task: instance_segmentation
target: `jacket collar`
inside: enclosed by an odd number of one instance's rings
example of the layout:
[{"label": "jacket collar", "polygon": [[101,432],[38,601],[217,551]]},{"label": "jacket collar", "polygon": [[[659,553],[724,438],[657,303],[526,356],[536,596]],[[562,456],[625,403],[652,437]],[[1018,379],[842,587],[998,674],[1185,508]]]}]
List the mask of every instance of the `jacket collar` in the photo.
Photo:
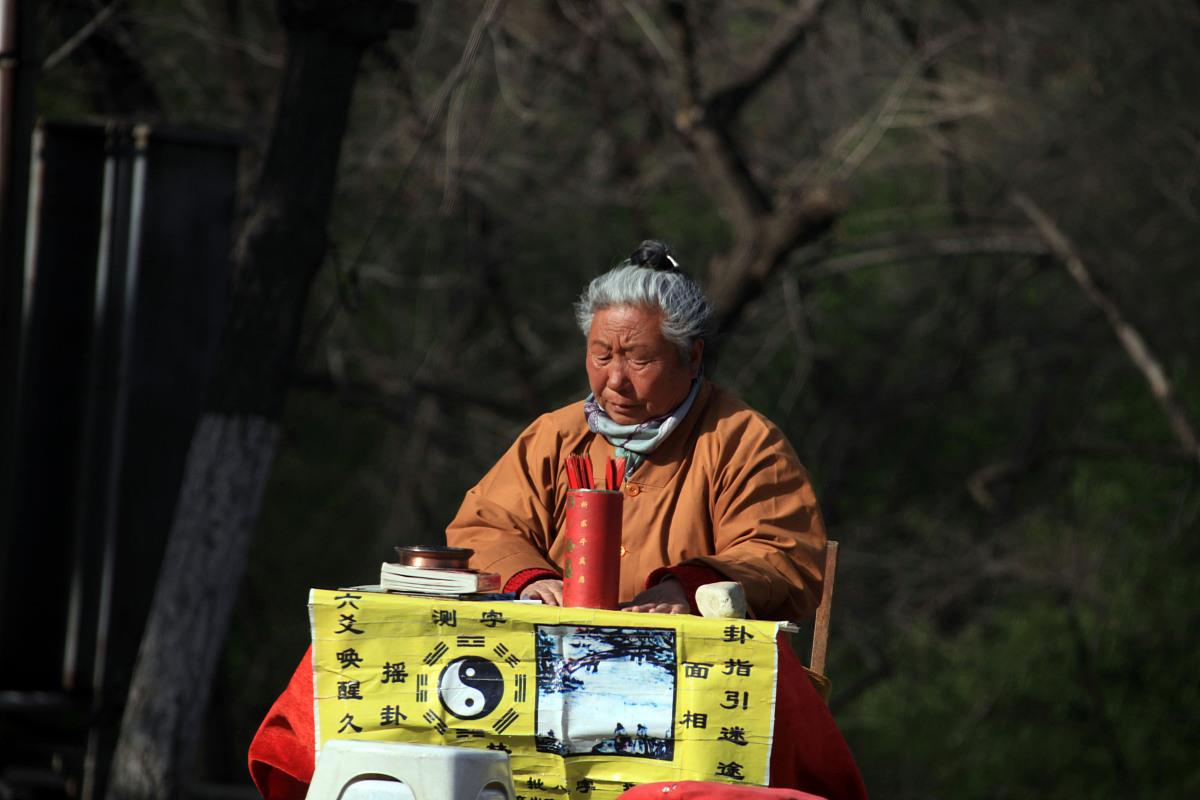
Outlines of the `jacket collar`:
[{"label": "jacket collar", "polygon": [[[701,420],[706,418],[714,387],[708,379],[704,379],[693,405],[676,430],[653,452],[647,455],[644,461],[632,475],[628,482],[651,487],[663,487],[669,485],[679,470],[692,456],[697,439],[701,431]],[[601,437],[596,438],[611,453],[612,447]]]}]

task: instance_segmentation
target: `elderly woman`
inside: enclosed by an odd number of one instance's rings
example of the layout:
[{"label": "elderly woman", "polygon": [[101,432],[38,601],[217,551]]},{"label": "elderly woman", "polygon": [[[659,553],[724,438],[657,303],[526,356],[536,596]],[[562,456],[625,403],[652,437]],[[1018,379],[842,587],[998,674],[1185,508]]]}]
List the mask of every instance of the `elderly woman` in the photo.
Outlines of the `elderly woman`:
[{"label": "elderly woman", "polygon": [[626,262],[591,281],[575,308],[578,324],[587,339],[585,361],[591,394],[584,400],[541,416],[520,435],[504,456],[468,494],[446,533],[449,545],[474,548],[473,567],[502,574],[506,590],[554,604],[562,603],[561,565],[567,489],[563,465],[568,455],[586,453],[595,468],[612,456],[626,458],[620,596],[630,611],[694,612],[694,593],[704,583],[730,579],[743,584],[751,611],[760,618],[800,620],[811,613],[819,600],[825,533],[810,482],[792,447],[777,427],[731,394],[703,378],[701,367],[712,311],[700,288],[679,269],[668,248],[657,242],[644,242]]},{"label": "elderly woman", "polygon": [[[819,596],[824,532],[811,486],[789,443],[773,424],[700,375],[710,308],[697,286],[681,272],[665,246],[647,241],[623,265],[592,281],[577,306],[577,317],[587,340],[586,365],[592,392],[589,398],[538,418],[467,496],[446,534],[450,544],[475,549],[474,566],[503,574],[507,591],[561,605],[563,584],[556,565],[563,555],[560,531],[565,523],[564,459],[585,452],[596,467],[612,455],[626,459],[620,596],[631,611],[693,612],[696,587],[728,578],[743,583],[752,612],[764,619],[801,619],[812,611]],[[865,800],[866,794],[855,763],[830,714],[788,646],[779,647],[778,681],[770,771],[772,785],[816,793],[682,782],[670,784],[679,796],[723,800]],[[312,663],[307,655],[266,717],[249,750],[249,767],[257,787],[268,800],[301,800],[314,771]],[[665,788],[651,784],[631,790],[630,797],[658,797]]]}]

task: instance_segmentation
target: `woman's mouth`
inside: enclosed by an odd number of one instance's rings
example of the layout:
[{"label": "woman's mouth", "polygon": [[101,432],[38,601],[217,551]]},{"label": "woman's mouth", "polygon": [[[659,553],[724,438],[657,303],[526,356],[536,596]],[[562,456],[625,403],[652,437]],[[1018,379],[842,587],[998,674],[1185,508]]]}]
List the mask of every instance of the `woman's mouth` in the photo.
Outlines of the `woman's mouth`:
[{"label": "woman's mouth", "polygon": [[641,403],[618,401],[608,401],[605,405],[605,409],[609,415],[617,421],[623,424],[630,424],[642,421],[643,409]]}]

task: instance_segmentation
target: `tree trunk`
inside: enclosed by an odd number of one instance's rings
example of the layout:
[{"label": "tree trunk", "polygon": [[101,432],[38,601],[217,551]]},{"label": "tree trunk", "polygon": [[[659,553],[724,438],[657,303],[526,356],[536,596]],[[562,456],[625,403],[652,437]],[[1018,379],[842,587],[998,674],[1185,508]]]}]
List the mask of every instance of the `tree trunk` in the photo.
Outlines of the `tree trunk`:
[{"label": "tree trunk", "polygon": [[338,159],[359,61],[364,50],[392,30],[413,23],[414,6],[389,0],[287,0],[280,5],[281,18],[288,31],[288,52],[276,119],[250,217],[236,251],[235,292],[212,390],[189,452],[179,500],[122,723],[108,791],[110,799],[179,796],[208,698],[216,659],[222,645],[275,450],[280,419],[307,295],[327,249],[325,230],[335,183]]}]

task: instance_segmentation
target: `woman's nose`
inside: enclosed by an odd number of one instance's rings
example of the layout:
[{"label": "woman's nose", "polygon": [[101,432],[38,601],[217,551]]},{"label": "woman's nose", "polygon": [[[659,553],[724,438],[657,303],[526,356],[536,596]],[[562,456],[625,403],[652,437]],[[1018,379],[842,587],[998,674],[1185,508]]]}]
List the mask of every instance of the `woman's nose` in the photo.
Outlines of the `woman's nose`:
[{"label": "woman's nose", "polygon": [[616,389],[623,387],[626,383],[626,372],[623,359],[613,358],[609,365],[607,376],[607,384],[609,388]]}]

